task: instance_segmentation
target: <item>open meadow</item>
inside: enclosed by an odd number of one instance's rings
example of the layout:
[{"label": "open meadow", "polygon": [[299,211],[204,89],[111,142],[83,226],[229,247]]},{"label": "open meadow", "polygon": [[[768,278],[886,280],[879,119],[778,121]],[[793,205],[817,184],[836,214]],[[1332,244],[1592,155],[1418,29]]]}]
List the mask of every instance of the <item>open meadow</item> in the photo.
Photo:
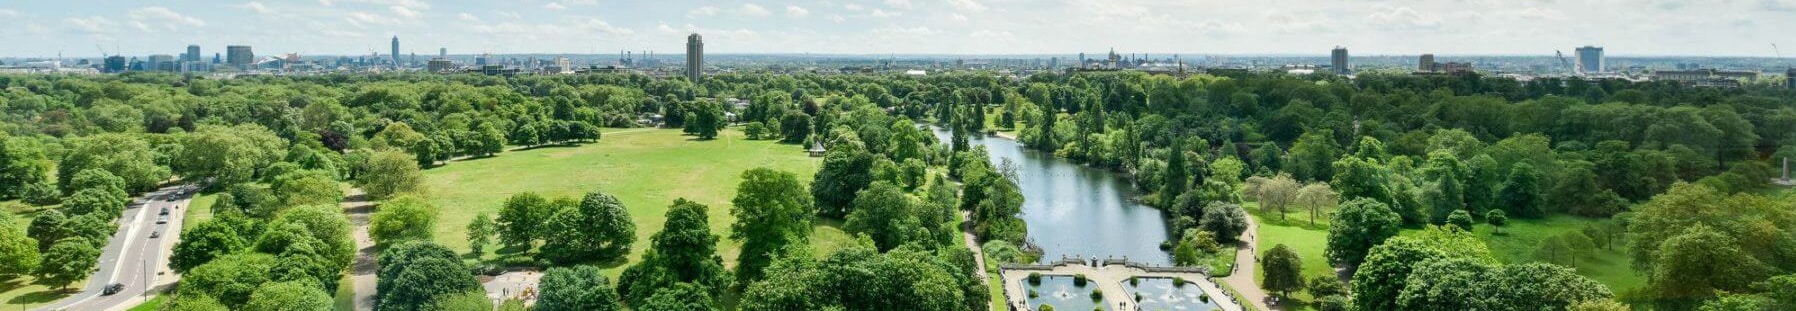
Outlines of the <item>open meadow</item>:
[{"label": "open meadow", "polygon": [[[576,146],[538,148],[505,152],[495,157],[458,161],[426,171],[427,189],[431,199],[442,211],[434,233],[435,241],[464,252],[468,250],[465,228],[477,214],[484,212],[495,218],[504,201],[514,193],[533,192],[549,197],[576,197],[595,190],[618,197],[627,207],[635,223],[637,237],[629,257],[633,263],[649,248],[650,236],[662,229],[665,212],[675,199],[684,198],[709,206],[710,225],[714,234],[727,237],[731,223],[730,204],[743,171],[763,167],[796,173],[802,182],[808,183],[821,164],[821,159],[808,157],[799,147],[766,140],[750,141],[738,130],[725,130],[716,140],[698,141],[676,129],[608,129],[599,142]],[[850,240],[835,224],[819,222],[810,242],[825,254]],[[733,266],[741,244],[726,238],[720,240],[718,249],[727,266]],[[607,266],[609,274],[616,275],[625,265]]]}]

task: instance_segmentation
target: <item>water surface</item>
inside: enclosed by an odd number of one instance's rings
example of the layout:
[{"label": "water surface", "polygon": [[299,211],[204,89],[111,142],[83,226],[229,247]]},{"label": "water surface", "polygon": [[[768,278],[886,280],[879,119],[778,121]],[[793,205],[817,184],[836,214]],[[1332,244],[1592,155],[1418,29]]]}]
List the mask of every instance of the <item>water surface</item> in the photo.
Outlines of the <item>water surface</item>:
[{"label": "water surface", "polygon": [[[1160,210],[1129,200],[1136,195],[1130,183],[1118,174],[1105,170],[1091,168],[1055,157],[1051,154],[1028,149],[1013,140],[979,135],[968,139],[971,145],[987,147],[992,162],[995,166],[1007,159],[1017,165],[1018,185],[1026,199],[1020,216],[1026,223],[1028,240],[1044,250],[1043,263],[1060,260],[1063,256],[1081,258],[1125,258],[1134,262],[1160,266],[1171,266],[1169,253],[1160,250],[1159,245],[1168,238],[1164,213]],[[936,128],[934,134],[946,143],[950,136],[949,132]]]}]

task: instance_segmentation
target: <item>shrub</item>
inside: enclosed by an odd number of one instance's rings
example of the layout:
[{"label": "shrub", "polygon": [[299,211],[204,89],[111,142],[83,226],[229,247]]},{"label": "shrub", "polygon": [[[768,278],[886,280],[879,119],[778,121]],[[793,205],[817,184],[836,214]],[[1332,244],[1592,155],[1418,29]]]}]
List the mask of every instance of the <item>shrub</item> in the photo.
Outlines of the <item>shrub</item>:
[{"label": "shrub", "polygon": [[1040,285],[1042,277],[1040,273],[1030,273],[1026,278],[1028,282],[1032,285]]},{"label": "shrub", "polygon": [[1103,291],[1100,289],[1096,289],[1090,294],[1090,298],[1095,301],[1102,300],[1103,298]]},{"label": "shrub", "polygon": [[1199,297],[1201,302],[1205,303],[1209,303],[1211,299],[1209,295],[1205,294],[1203,294]]},{"label": "shrub", "polygon": [[1083,287],[1087,285],[1087,278],[1083,274],[1079,274],[1074,276],[1074,285],[1079,287]]},{"label": "shrub", "polygon": [[1040,311],[1055,311],[1054,307],[1050,304],[1043,304],[1037,309]]},{"label": "shrub", "polygon": [[1182,287],[1187,284],[1186,280],[1181,277],[1175,277],[1174,279],[1174,283],[1175,287]]},{"label": "shrub", "polygon": [[1039,297],[1039,295],[1037,291],[1032,289],[1030,289],[1027,294],[1028,294],[1028,298],[1032,298],[1031,299]]},{"label": "shrub", "polygon": [[1129,278],[1129,282],[1131,286],[1138,286],[1139,284],[1139,277],[1133,277],[1133,276]]}]

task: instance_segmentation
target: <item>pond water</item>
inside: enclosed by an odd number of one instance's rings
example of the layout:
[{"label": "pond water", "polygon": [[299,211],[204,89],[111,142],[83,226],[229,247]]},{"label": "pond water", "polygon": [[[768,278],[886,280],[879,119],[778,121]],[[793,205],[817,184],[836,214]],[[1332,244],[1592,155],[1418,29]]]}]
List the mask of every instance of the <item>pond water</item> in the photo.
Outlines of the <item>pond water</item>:
[{"label": "pond water", "polygon": [[[1130,200],[1136,196],[1129,181],[1110,171],[1092,168],[1055,157],[1051,154],[1028,149],[1016,141],[1004,138],[976,135],[968,139],[973,146],[986,146],[993,165],[999,165],[1007,159],[1017,166],[1018,185],[1025,198],[1021,217],[1026,223],[1028,240],[1044,250],[1043,263],[1060,260],[1063,256],[1086,259],[1095,258],[1125,258],[1133,262],[1161,266],[1171,266],[1170,255],[1158,247],[1169,236],[1163,211]],[[948,142],[951,133],[935,127],[934,134],[943,142]]]},{"label": "pond water", "polygon": [[1037,310],[1041,310],[1043,305],[1051,305],[1056,310],[1074,310],[1078,311],[1091,310],[1102,307],[1102,299],[1093,299],[1090,294],[1100,286],[1094,283],[1087,283],[1083,286],[1077,286],[1073,276],[1051,276],[1045,275],[1040,277],[1040,283],[1032,285],[1025,280],[1023,284],[1026,290],[1035,293],[1034,297],[1027,299],[1028,305]]},{"label": "pond water", "polygon": [[[1197,311],[1219,310],[1220,306],[1211,301],[1204,299],[1204,293],[1198,285],[1192,284],[1185,284],[1181,286],[1175,286],[1174,279],[1166,278],[1139,278],[1136,284],[1131,284],[1125,280],[1124,287],[1129,291],[1127,299],[1133,300],[1136,294],[1141,298],[1134,303],[1139,305],[1139,310],[1174,310]],[[1208,297],[1213,299],[1218,297]]]}]

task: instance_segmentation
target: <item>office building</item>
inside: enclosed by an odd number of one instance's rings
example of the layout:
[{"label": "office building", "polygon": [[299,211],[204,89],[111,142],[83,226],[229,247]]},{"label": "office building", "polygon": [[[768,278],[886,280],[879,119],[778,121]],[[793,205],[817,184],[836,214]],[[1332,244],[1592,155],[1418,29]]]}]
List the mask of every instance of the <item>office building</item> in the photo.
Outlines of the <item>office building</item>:
[{"label": "office building", "polygon": [[164,71],[176,71],[175,60],[174,56],[163,54],[159,54],[155,55],[149,55],[145,70]]},{"label": "office building", "polygon": [[439,58],[446,58],[447,56],[447,52],[446,48],[439,48]]},{"label": "office building", "polygon": [[1796,67],[1787,69],[1785,79],[1785,84],[1788,89],[1796,90]]},{"label": "office building", "polygon": [[126,71],[128,63],[126,57],[114,55],[106,57],[103,61],[103,72],[108,73],[120,73]]},{"label": "office building", "polygon": [[201,50],[200,46],[196,45],[190,45],[186,47],[186,52],[182,61],[186,61],[195,62],[201,61]]},{"label": "office building", "polygon": [[1331,67],[1336,74],[1345,75],[1351,74],[1349,60],[1348,50],[1343,47],[1336,47],[1331,52]]},{"label": "office building", "polygon": [[255,57],[250,46],[238,45],[227,46],[226,57],[226,63],[231,66],[241,69],[246,69],[251,67],[254,63]]},{"label": "office building", "polygon": [[394,69],[400,67],[400,42],[398,36],[393,36],[391,43],[391,58]]},{"label": "office building", "polygon": [[687,53],[686,59],[687,63],[686,74],[689,80],[694,83],[699,83],[703,75],[703,55],[704,51],[702,37],[696,33],[692,33],[688,38],[686,53]]},{"label": "office building", "polygon": [[1433,54],[1422,54],[1420,57],[1417,71],[1434,71],[1435,58]]},{"label": "office building", "polygon": [[448,71],[454,68],[453,63],[449,60],[445,58],[436,58],[429,61],[427,65],[427,71],[435,73],[440,73]]},{"label": "office building", "polygon": [[1577,61],[1577,67],[1580,72],[1587,74],[1596,74],[1604,72],[1604,51],[1602,47],[1588,46],[1576,48],[1575,52]]}]

